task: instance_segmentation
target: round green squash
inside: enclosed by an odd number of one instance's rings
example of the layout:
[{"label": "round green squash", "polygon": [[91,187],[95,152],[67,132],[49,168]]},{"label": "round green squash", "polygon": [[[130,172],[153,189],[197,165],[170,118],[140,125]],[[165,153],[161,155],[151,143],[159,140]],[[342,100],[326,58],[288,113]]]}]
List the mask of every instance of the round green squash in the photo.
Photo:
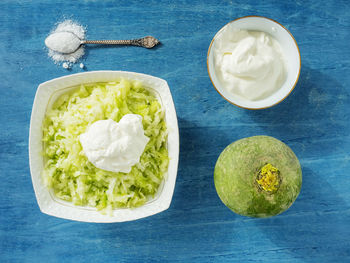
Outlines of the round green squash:
[{"label": "round green squash", "polygon": [[214,181],[217,193],[224,204],[233,211],[238,214],[251,217],[270,217],[281,213],[289,208],[296,199],[300,191],[302,183],[302,172],[298,159],[292,150],[284,143],[272,137],[266,136],[255,136],[238,140],[226,147],[219,157],[216,164],[214,172]]}]

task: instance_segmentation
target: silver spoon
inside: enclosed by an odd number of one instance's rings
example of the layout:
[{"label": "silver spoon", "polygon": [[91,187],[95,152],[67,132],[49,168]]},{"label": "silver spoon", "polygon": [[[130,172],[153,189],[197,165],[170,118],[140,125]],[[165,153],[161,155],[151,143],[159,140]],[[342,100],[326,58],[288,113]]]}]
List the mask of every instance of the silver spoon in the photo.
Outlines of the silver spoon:
[{"label": "silver spoon", "polygon": [[147,36],[139,39],[125,40],[83,40],[78,37],[74,33],[66,31],[54,33],[48,36],[45,40],[45,45],[50,49],[57,52],[64,54],[70,54],[75,52],[81,45],[86,44],[93,44],[114,45],[128,45],[139,46],[147,48],[152,48],[160,43],[157,39],[151,36]]}]

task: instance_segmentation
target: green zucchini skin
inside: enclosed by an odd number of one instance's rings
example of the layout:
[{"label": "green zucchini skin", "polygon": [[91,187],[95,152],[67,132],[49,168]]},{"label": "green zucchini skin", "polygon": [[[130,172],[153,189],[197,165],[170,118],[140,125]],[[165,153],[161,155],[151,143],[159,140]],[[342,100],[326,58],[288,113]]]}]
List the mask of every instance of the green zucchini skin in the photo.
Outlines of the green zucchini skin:
[{"label": "green zucchini skin", "polygon": [[[220,155],[216,163],[214,173],[214,181],[217,192],[222,202],[235,213],[245,216],[263,218],[277,215],[288,209],[296,199],[300,192],[302,183],[302,170],[298,159],[292,150],[285,144],[279,140],[269,136],[253,136],[236,141],[226,147]],[[260,170],[266,163],[270,163],[280,171],[281,181],[278,190],[272,193],[267,192],[258,187],[256,183],[256,177]]]}]

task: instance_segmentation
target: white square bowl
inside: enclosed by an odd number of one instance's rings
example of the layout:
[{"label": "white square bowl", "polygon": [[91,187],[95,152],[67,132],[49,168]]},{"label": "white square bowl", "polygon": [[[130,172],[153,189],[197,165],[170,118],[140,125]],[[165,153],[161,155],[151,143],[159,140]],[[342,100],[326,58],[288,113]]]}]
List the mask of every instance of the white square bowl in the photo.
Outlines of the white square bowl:
[{"label": "white square bowl", "polygon": [[[115,71],[95,71],[91,72],[80,73],[57,78],[40,84],[35,95],[31,117],[29,137],[29,157],[31,176],[36,197],[40,210],[46,214],[62,218],[86,222],[106,223],[130,221],[150,216],[163,211],[169,208],[171,202],[176,180],[179,155],[179,133],[176,113],[170,90],[166,81],[162,79],[148,75],[133,72]],[[83,83],[106,82],[117,80],[122,78],[141,81],[145,87],[155,92],[164,109],[168,132],[168,141],[169,163],[168,172],[155,197],[144,205],[140,207],[131,209],[126,208],[114,209],[112,215],[104,215],[92,207],[77,206],[59,199],[43,184],[42,175],[44,164],[43,158],[42,127],[43,120],[47,110],[57,97],[65,92],[70,88]]]}]

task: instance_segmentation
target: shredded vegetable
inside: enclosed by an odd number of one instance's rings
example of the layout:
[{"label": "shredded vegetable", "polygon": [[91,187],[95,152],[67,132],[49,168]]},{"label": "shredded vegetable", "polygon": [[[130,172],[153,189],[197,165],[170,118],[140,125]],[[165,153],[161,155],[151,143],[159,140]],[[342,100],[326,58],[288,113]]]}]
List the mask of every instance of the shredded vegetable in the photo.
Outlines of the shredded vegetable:
[{"label": "shredded vegetable", "polygon": [[[115,82],[86,84],[78,86],[71,92],[60,96],[46,114],[43,124],[44,161],[45,163],[43,176],[44,182],[54,193],[59,198],[77,205],[95,207],[103,213],[121,207],[134,208],[144,204],[155,195],[164,177],[168,167],[167,132],[164,112],[155,95],[138,82],[123,79]],[[101,170],[88,161],[82,150],[79,140],[79,135],[85,132],[88,126],[98,120],[111,119],[117,122],[127,113],[142,115],[145,135],[151,139],[146,146],[139,163],[133,166],[130,173],[118,173]]]}]

